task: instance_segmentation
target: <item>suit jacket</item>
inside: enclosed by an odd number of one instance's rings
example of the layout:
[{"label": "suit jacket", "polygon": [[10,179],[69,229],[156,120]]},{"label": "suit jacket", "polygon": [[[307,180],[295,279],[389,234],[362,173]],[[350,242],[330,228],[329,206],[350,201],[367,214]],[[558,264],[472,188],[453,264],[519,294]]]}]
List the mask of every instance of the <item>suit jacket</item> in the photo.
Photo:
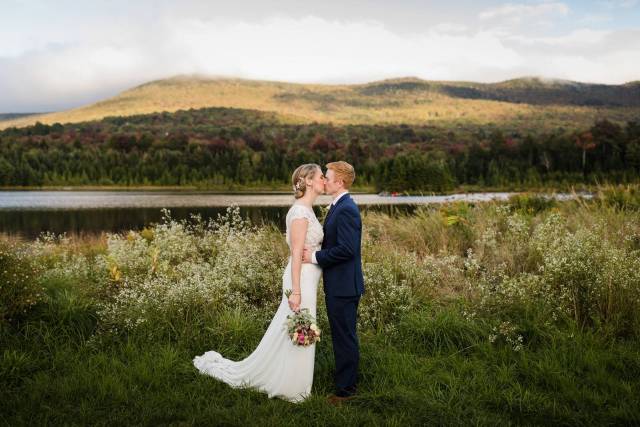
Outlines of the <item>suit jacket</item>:
[{"label": "suit jacket", "polygon": [[321,250],[316,252],[316,260],[323,271],[324,294],[331,296],[356,296],[364,293],[364,283],[361,256],[361,246],[362,224],[359,209],[348,193],[339,199],[331,209],[323,224],[324,235]]}]

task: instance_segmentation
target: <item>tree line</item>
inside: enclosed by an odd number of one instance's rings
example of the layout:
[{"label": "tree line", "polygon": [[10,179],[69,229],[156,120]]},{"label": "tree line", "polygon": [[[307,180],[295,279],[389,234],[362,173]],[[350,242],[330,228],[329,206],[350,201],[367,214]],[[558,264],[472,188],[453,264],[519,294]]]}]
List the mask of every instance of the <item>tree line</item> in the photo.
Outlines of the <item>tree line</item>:
[{"label": "tree line", "polygon": [[292,171],[300,164],[311,162],[322,164],[342,158],[356,166],[358,185],[375,187],[377,191],[445,191],[464,184],[497,187],[510,185],[533,186],[558,183],[633,182],[640,176],[640,121],[630,121],[622,124],[604,119],[596,120],[590,128],[579,130],[562,129],[536,134],[503,131],[497,126],[471,126],[454,129],[425,125],[354,125],[338,126],[323,123],[295,124],[281,123],[274,114],[221,107],[123,117],[109,117],[99,121],[48,125],[40,123],[25,128],[9,128],[0,132],[0,186],[91,185],[193,185],[204,188],[220,188],[288,185]]}]

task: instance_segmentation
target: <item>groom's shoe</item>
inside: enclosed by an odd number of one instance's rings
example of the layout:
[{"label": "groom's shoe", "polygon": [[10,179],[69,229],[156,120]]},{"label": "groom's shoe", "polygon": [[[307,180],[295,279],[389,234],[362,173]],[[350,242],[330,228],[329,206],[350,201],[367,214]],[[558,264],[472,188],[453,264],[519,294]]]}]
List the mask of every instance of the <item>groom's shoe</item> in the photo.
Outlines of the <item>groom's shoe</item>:
[{"label": "groom's shoe", "polygon": [[344,396],[340,396],[333,394],[328,396],[328,401],[329,403],[335,406],[337,406],[341,404],[346,401],[348,401],[356,397],[355,396],[355,395]]},{"label": "groom's shoe", "polygon": [[346,401],[350,400],[354,398],[356,393],[356,388],[357,387],[353,386],[348,388],[338,390],[335,394],[330,395],[328,399],[331,404],[338,405]]}]

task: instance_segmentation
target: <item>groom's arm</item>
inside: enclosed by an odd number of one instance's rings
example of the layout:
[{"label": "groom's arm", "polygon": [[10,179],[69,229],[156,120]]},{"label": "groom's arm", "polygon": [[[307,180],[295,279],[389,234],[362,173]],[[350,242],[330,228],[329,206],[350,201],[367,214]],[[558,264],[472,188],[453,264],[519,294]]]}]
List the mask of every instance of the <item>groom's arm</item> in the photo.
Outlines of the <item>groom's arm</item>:
[{"label": "groom's arm", "polygon": [[354,258],[356,255],[360,231],[360,219],[358,214],[345,209],[337,219],[337,244],[330,248],[314,252],[312,256],[320,267],[324,268],[332,266]]}]

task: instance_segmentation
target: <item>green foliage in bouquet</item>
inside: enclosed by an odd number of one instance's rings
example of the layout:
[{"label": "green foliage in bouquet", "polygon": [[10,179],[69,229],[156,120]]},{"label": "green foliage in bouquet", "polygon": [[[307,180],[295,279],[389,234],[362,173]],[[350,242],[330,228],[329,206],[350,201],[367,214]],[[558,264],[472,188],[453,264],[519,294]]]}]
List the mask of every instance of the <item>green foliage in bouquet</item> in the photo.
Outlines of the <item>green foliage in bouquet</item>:
[{"label": "green foliage in bouquet", "polygon": [[311,315],[308,308],[303,308],[286,317],[288,318],[285,324],[286,330],[293,344],[300,346],[309,346],[320,341],[320,336],[321,332],[317,325],[315,317]]}]

